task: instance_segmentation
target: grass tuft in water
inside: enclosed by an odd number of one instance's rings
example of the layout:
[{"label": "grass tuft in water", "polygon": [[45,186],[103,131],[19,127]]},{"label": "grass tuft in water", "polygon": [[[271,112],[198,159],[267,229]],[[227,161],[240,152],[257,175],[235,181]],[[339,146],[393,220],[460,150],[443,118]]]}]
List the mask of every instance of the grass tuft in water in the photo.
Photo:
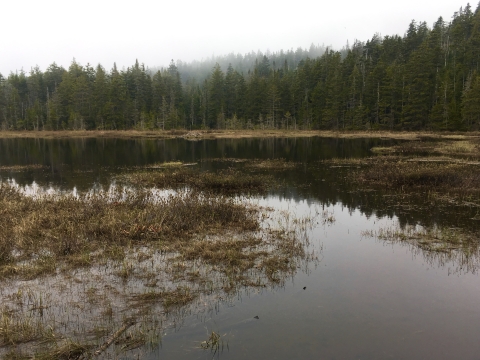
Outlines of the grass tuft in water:
[{"label": "grass tuft in water", "polygon": [[228,169],[218,172],[201,172],[197,169],[182,167],[180,168],[167,168],[155,171],[139,171],[124,175],[118,178],[136,187],[154,187],[160,189],[180,189],[187,188],[203,192],[210,192],[216,194],[232,195],[241,194],[265,194],[268,190],[274,184],[273,177],[269,175],[248,174],[232,169]]},{"label": "grass tuft in water", "polygon": [[221,345],[223,345],[223,342],[221,338],[221,335],[217,333],[213,330],[209,335],[208,339],[204,341],[200,344],[201,348],[205,349],[205,350],[209,349],[216,352],[219,350]]},{"label": "grass tuft in water", "polygon": [[[169,318],[180,318],[199,306],[200,312],[247,289],[280,286],[308,262],[317,260],[316,254],[304,251],[309,241],[304,235],[308,227],[317,222],[313,217],[303,220],[281,212],[274,216],[271,209],[264,209],[244,198],[236,198],[212,192],[182,191],[160,195],[155,191],[114,187],[107,193],[81,194],[77,197],[59,194],[31,198],[3,183],[0,187],[0,237],[2,286],[1,303],[0,358],[15,353],[26,358],[64,359],[90,356],[92,348],[100,349],[106,357],[120,353],[133,356],[142,352],[148,344],[157,344]],[[134,319],[137,326],[117,344],[108,336],[124,329],[127,319]]]},{"label": "grass tuft in water", "polygon": [[455,271],[476,273],[479,269],[480,253],[480,243],[478,239],[478,234],[455,228],[424,227],[407,225],[402,227],[398,225],[393,225],[389,227],[383,227],[376,231],[364,231],[362,234],[367,237],[375,237],[383,241],[397,243],[408,244],[416,251],[420,251],[427,260],[427,261],[434,262],[442,266],[449,262],[457,267]]}]

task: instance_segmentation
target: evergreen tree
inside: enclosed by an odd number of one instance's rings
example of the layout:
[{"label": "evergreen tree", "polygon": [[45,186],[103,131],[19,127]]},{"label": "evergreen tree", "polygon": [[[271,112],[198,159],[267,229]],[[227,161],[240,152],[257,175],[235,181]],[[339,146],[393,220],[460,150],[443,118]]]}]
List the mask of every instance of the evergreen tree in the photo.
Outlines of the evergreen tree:
[{"label": "evergreen tree", "polygon": [[465,128],[472,130],[480,130],[480,75],[475,71],[468,80],[466,86],[465,90],[462,97],[462,119],[464,123]]},{"label": "evergreen tree", "polygon": [[224,96],[225,100],[225,114],[227,118],[232,118],[236,112],[237,92],[237,75],[231,64],[229,64],[225,78]]},{"label": "evergreen tree", "polygon": [[468,130],[478,129],[480,54],[480,3],[474,13],[468,5],[456,12],[449,24],[440,18],[429,29],[425,22],[412,21],[403,37],[398,35],[382,37],[378,33],[366,42],[357,41],[338,52],[313,45],[307,51],[301,48],[275,53],[252,52],[244,55],[230,54],[190,64],[172,61],[167,68],[151,71],[138,61],[122,72],[114,65],[109,73],[100,64],[95,68],[89,65],[81,66],[74,59],[67,70],[53,63],[43,72],[36,66],[28,74],[22,71],[10,74],[7,78],[0,75],[0,129],[34,130],[49,129],[124,129],[226,127],[289,127],[333,129],[348,128],[355,129],[370,128],[406,130],[413,129]]},{"label": "evergreen tree", "polygon": [[208,86],[209,90],[208,92],[209,98],[208,102],[209,106],[208,109],[209,127],[217,127],[217,120],[224,119],[225,113],[225,80],[223,71],[221,69],[219,64],[216,64],[212,71],[212,74],[209,80]]},{"label": "evergreen tree", "polygon": [[127,129],[127,123],[125,117],[127,94],[127,88],[124,79],[118,71],[115,62],[111,74],[111,79],[109,85],[109,101],[106,105],[105,110],[106,118],[106,125],[107,129]]},{"label": "evergreen tree", "polygon": [[93,120],[92,124],[98,129],[106,129],[106,122],[108,114],[108,110],[106,107],[109,102],[108,86],[109,86],[108,82],[109,80],[106,73],[104,68],[99,64],[96,69],[94,82],[93,87],[92,112],[93,116]]}]

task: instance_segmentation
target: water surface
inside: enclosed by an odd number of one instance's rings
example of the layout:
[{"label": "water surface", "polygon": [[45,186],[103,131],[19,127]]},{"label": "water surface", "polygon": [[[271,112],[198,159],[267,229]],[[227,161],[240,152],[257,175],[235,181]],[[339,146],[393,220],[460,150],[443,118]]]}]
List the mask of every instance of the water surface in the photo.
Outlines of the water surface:
[{"label": "water surface", "polygon": [[[468,209],[435,209],[425,212],[420,199],[417,206],[392,205],[385,201],[385,195],[380,190],[355,188],[342,180],[349,169],[332,167],[321,163],[323,159],[372,156],[370,149],[386,142],[379,139],[339,139],[305,138],[300,139],[227,139],[195,141],[167,140],[76,139],[58,140],[30,139],[0,139],[0,176],[2,180],[13,180],[21,186],[68,191],[86,191],[93,187],[107,188],[115,175],[151,164],[173,161],[194,163],[204,171],[214,171],[221,168],[245,166],[245,162],[232,162],[227,159],[282,159],[299,164],[290,170],[272,172],[281,180],[281,187],[256,200],[259,204],[286,210],[298,215],[326,211],[334,216],[335,222],[319,223],[309,231],[311,246],[320,255],[318,262],[305,265],[282,287],[274,289],[246,289],[235,298],[217,302],[214,306],[197,307],[178,317],[164,331],[161,345],[153,350],[144,350],[147,359],[217,359],[383,359],[387,358],[412,359],[478,359],[480,352],[480,306],[480,280],[477,273],[461,268],[458,263],[439,261],[412,246],[388,243],[371,237],[363,237],[365,231],[408,224],[471,227],[477,226]],[[199,347],[212,330],[222,335],[223,350],[215,354]]]}]

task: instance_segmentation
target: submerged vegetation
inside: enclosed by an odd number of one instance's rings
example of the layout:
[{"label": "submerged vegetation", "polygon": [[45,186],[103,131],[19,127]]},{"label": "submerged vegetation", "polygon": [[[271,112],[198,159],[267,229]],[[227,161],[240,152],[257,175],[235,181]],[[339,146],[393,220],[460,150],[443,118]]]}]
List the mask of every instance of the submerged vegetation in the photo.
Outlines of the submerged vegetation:
[{"label": "submerged vegetation", "polygon": [[[158,189],[173,189],[178,190],[188,188],[196,191],[227,195],[264,195],[270,190],[280,185],[278,180],[270,172],[275,171],[284,171],[293,169],[298,165],[293,162],[288,162],[283,159],[269,159],[265,160],[251,159],[215,158],[217,159],[203,159],[202,162],[220,162],[226,164],[227,168],[217,171],[201,171],[196,163],[186,164],[179,162],[169,162],[150,165],[146,166],[142,169],[135,168],[128,173],[120,175],[116,179],[130,185]],[[232,167],[231,165],[241,164],[241,168]]]},{"label": "submerged vegetation", "polygon": [[480,143],[477,138],[466,139],[461,136],[448,139],[425,138],[420,140],[404,142],[390,146],[375,147],[371,149],[374,156],[358,159],[335,159],[322,161],[332,169],[345,170],[341,172],[348,183],[353,184],[359,192],[372,191],[378,193],[385,208],[395,209],[395,212],[410,212],[415,211],[436,214],[444,212],[457,219],[450,225],[433,223],[423,224],[414,221],[383,228],[376,231],[368,230],[363,232],[364,236],[375,237],[383,241],[408,244],[414,252],[420,251],[426,259],[442,265],[448,263],[456,267],[451,271],[464,271],[477,272],[480,264],[480,245],[478,227],[472,226],[463,228],[460,224],[466,221],[458,214],[478,214],[467,220],[478,220],[480,209]]},{"label": "submerged vegetation", "polygon": [[221,345],[223,346],[222,340],[221,339],[221,335],[213,331],[212,331],[207,340],[201,343],[201,347],[206,350],[210,349],[216,353],[219,349]]},{"label": "submerged vegetation", "polygon": [[335,159],[323,161],[332,167],[345,166],[352,167],[347,175],[348,181],[352,182],[363,188],[372,186],[379,189],[383,189],[400,196],[411,195],[417,193],[459,205],[480,207],[480,143],[477,138],[466,140],[437,141],[436,139],[426,139],[422,141],[411,141],[387,147],[381,147],[371,148],[375,156],[359,159]]},{"label": "submerged vegetation", "polygon": [[480,163],[472,163],[464,161],[456,162],[452,162],[433,159],[410,159],[406,160],[402,158],[380,157],[371,160],[366,168],[355,171],[352,175],[357,181],[365,184],[378,186],[395,191],[411,193],[415,191],[419,191],[428,192],[431,196],[446,197],[450,202],[475,204],[480,207]]},{"label": "submerged vegetation", "polygon": [[137,241],[153,241],[165,243],[185,241],[195,235],[212,233],[219,229],[227,229],[241,231],[252,231],[257,229],[259,225],[253,214],[232,199],[223,197],[210,197],[197,193],[184,193],[158,198],[146,191],[113,189],[107,194],[88,194],[83,198],[77,198],[72,195],[44,196],[38,199],[31,198],[6,185],[1,185],[0,192],[2,221],[0,258],[4,266],[0,270],[3,274],[20,274],[28,277],[32,271],[53,272],[56,268],[56,260],[64,258],[71,260],[67,264],[87,263],[102,255],[108,256],[109,252],[93,253],[109,245],[125,246]]},{"label": "submerged vegetation", "polygon": [[152,167],[148,166],[150,170],[144,171],[138,171],[120,176],[118,180],[126,180],[127,182],[136,186],[153,187],[160,189],[181,189],[187,187],[197,191],[210,192],[222,194],[265,194],[269,188],[273,187],[274,181],[270,175],[248,174],[231,168],[218,172],[199,172],[198,169],[191,169],[190,167],[176,166],[167,163],[158,165],[152,168],[156,171],[151,171]]},{"label": "submerged vegetation", "polygon": [[426,154],[430,156],[460,156],[464,159],[480,159],[480,136],[451,135],[449,136],[443,135],[445,136],[419,136],[415,141],[411,141],[388,147],[375,147],[371,149],[374,153],[382,153],[398,155],[413,155]]},{"label": "submerged vegetation", "polygon": [[[400,212],[433,212],[442,209],[469,209],[470,223],[480,219],[480,151],[478,139],[472,136],[457,135],[419,138],[413,140],[392,142],[373,148],[370,157],[322,160],[322,167],[315,168],[318,163],[298,163],[284,159],[261,159],[229,158],[227,152],[216,152],[213,158],[204,157],[197,163],[183,163],[170,156],[171,161],[121,168],[122,173],[114,176],[114,183],[106,190],[97,187],[85,192],[27,192],[13,182],[0,184],[0,357],[10,359],[74,359],[130,357],[137,358],[158,348],[165,333],[182,325],[182,320],[189,314],[205,314],[238,297],[282,286],[299,271],[309,272],[309,265],[317,265],[324,245],[311,246],[310,229],[316,225],[327,227],[335,223],[335,214],[328,209],[309,204],[310,215],[296,216],[295,209],[275,209],[260,205],[265,194],[287,181],[290,174],[302,169],[300,177],[317,190],[346,181],[353,185],[344,192],[373,193],[384,206],[395,210],[387,214],[391,217]],[[442,223],[424,224],[413,216],[404,222],[363,231],[362,235],[388,243],[405,244],[414,254],[421,253],[428,262],[448,267],[451,272],[478,272],[480,253],[477,229]],[[215,328],[191,346],[216,353],[229,346],[225,336]],[[27,171],[29,167],[8,166],[5,171]]]},{"label": "submerged vegetation", "polygon": [[[155,166],[149,177],[142,171],[126,175],[132,187],[124,188],[113,186],[107,191],[27,196],[20,190],[4,183],[0,185],[0,270],[2,286],[0,292],[0,356],[15,358],[62,359],[85,359],[96,354],[130,353],[137,356],[147,346],[155,347],[161,340],[161,330],[175,325],[175,318],[182,315],[185,308],[205,310],[247,289],[280,286],[302,266],[316,260],[317,254],[307,251],[308,239],[304,231],[321,217],[328,217],[325,221],[334,221],[331,215],[318,212],[310,218],[294,218],[287,214],[260,207],[246,197],[238,198],[225,195],[266,189],[264,179],[246,178],[230,171],[203,175],[177,163],[166,163]],[[218,352],[220,340],[213,331],[205,347]]]},{"label": "submerged vegetation", "polygon": [[480,250],[479,233],[465,231],[459,228],[441,228],[435,227],[427,228],[409,225],[402,227],[397,224],[392,226],[381,228],[377,231],[364,231],[362,236],[369,237],[375,237],[380,240],[392,243],[399,243],[409,245],[414,253],[421,252],[425,259],[432,264],[436,264],[443,265],[448,264],[450,273],[467,272],[478,273],[480,262]]}]

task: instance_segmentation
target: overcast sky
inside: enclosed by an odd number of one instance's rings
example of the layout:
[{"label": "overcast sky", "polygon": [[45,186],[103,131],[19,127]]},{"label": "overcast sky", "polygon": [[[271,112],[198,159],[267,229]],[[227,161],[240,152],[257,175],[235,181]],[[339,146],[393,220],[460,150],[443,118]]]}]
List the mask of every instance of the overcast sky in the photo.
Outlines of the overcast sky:
[{"label": "overcast sky", "polygon": [[233,52],[242,54],[252,51],[274,51],[309,47],[311,43],[330,45],[339,50],[348,41],[352,44],[355,39],[366,41],[376,32],[386,35],[399,34],[403,36],[411,20],[426,21],[430,28],[440,15],[450,22],[453,13],[466,4],[458,0],[407,0],[391,2],[376,0],[315,1],[311,0],[277,1],[248,0],[234,1],[206,0],[155,1],[137,0],[133,1],[91,0],[76,1],[54,0],[26,0],[22,1],[3,1],[0,7],[0,72],[5,76],[12,71],[23,69],[27,72],[37,64],[43,72],[53,61],[67,68],[74,57],[82,65],[89,63],[95,66],[100,63],[109,71],[115,61],[120,68],[132,65],[136,58],[150,67],[168,65],[171,59],[187,61]]}]

